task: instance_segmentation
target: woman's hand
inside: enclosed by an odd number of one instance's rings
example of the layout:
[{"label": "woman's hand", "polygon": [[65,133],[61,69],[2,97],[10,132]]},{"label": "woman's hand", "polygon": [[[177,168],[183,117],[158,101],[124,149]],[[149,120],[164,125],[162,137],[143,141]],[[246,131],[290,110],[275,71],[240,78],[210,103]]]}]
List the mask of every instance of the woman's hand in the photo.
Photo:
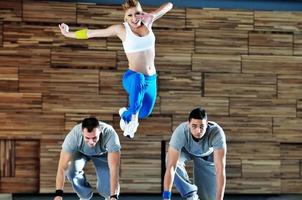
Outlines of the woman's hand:
[{"label": "woman's hand", "polygon": [[147,25],[151,24],[154,18],[154,16],[152,14],[144,12],[142,12],[140,16],[139,17],[139,18],[143,23]]},{"label": "woman's hand", "polygon": [[69,32],[69,26],[67,24],[63,23],[61,23],[60,25],[59,23],[59,27],[62,34],[67,37],[67,36]]}]

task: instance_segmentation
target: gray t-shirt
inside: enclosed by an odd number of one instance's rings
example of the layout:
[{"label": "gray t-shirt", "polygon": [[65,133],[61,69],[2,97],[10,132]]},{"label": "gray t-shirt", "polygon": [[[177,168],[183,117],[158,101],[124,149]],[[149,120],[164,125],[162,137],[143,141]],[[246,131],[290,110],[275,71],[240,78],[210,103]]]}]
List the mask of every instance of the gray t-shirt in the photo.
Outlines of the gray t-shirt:
[{"label": "gray t-shirt", "polygon": [[62,148],[64,151],[72,154],[76,152],[80,152],[88,156],[94,156],[101,155],[108,152],[116,152],[120,151],[121,147],[120,143],[119,138],[113,127],[105,123],[100,121],[99,123],[101,128],[102,128],[102,132],[100,134],[100,138],[96,145],[92,148],[87,145],[84,141],[84,139],[82,131],[82,125],[81,123],[76,125],[67,135],[62,145]]},{"label": "gray t-shirt", "polygon": [[202,157],[207,157],[211,155],[214,151],[215,150],[222,149],[226,149],[226,142],[225,135],[223,130],[217,123],[209,121],[207,129],[205,135],[198,142],[194,141],[189,127],[189,122],[184,122],[179,125],[175,130],[172,135],[170,142],[170,146],[179,151],[184,151],[189,154],[193,156]]}]

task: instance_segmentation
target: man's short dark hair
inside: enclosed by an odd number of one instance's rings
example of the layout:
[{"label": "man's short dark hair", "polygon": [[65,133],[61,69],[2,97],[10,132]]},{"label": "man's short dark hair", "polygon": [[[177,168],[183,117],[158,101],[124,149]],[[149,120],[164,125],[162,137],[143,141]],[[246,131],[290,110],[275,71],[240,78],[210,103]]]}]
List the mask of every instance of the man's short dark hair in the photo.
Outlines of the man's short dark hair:
[{"label": "man's short dark hair", "polygon": [[98,127],[100,126],[99,123],[98,119],[97,119],[94,117],[88,117],[90,118],[85,118],[82,122],[82,131],[84,128],[88,128],[87,129],[89,133],[93,131],[93,129]]},{"label": "man's short dark hair", "polygon": [[205,110],[206,109],[204,109],[200,107],[194,109],[190,112],[189,116],[189,120],[190,122],[192,118],[195,119],[202,119],[200,120],[206,119],[207,121],[207,114]]}]

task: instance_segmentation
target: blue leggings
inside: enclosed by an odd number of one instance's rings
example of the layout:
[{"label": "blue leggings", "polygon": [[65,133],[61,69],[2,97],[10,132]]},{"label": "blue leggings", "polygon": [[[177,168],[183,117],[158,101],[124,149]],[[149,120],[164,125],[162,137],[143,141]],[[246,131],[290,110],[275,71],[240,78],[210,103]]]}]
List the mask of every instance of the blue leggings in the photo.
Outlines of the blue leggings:
[{"label": "blue leggings", "polygon": [[157,90],[157,75],[148,76],[128,69],[123,76],[123,81],[122,79],[123,86],[129,96],[128,99],[128,109],[122,115],[122,119],[127,122],[131,121],[131,115],[139,112],[138,116],[139,119],[144,118],[150,115],[153,109],[156,100]]}]

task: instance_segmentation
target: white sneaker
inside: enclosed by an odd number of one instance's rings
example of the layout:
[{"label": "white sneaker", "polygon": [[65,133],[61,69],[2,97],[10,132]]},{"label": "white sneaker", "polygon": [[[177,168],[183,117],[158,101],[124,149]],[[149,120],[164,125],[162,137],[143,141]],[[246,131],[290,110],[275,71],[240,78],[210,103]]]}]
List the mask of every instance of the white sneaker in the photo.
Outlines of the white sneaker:
[{"label": "white sneaker", "polygon": [[134,138],[134,135],[137,130],[137,129],[139,125],[137,117],[135,120],[133,117],[129,123],[125,125],[125,129],[123,135],[130,138],[130,139]]},{"label": "white sneaker", "polygon": [[122,115],[126,110],[127,112],[127,108],[125,107],[119,109],[119,114],[121,118],[120,121],[120,127],[123,132],[125,130],[126,122],[122,119]]},{"label": "white sneaker", "polygon": [[187,198],[186,200],[199,200],[199,198],[197,194],[193,194],[193,196]]}]

